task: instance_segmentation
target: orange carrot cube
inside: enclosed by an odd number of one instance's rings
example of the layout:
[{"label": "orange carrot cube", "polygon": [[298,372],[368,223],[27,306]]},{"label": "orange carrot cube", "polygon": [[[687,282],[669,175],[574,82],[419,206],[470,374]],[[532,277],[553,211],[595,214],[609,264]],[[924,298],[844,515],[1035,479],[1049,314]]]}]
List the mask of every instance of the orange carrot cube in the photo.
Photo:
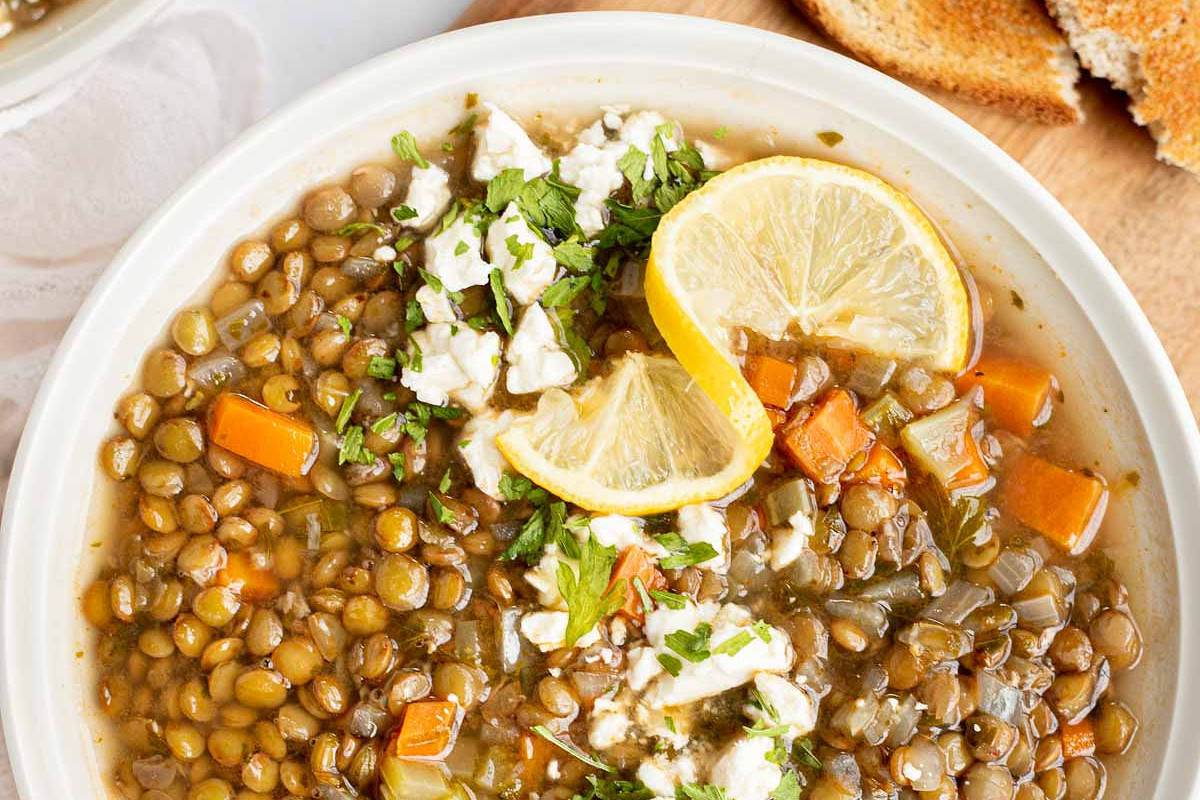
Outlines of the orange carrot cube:
[{"label": "orange carrot cube", "polygon": [[279,580],[271,568],[270,557],[265,554],[242,550],[230,553],[225,566],[217,573],[216,580],[219,585],[229,588],[244,602],[255,603],[265,603],[274,598],[280,591]]},{"label": "orange carrot cube", "polygon": [[431,700],[409,703],[405,708],[401,725],[392,732],[388,748],[389,754],[401,758],[425,760],[443,760],[453,748],[464,713],[456,702]]},{"label": "orange carrot cube", "polygon": [[633,583],[634,578],[639,578],[646,591],[666,589],[667,584],[666,579],[657,568],[654,559],[639,547],[630,546],[621,553],[614,567],[608,589],[610,590],[620,581],[624,581],[625,600],[618,612],[631,619],[641,622],[644,618],[644,609],[640,594]]},{"label": "orange carrot cube", "polygon": [[1098,478],[1062,468],[1031,454],[1020,453],[1010,468],[1002,490],[1001,506],[1022,523],[1044,535],[1070,554],[1077,555],[1087,549],[1099,528],[1107,503],[1108,492],[1103,482]]},{"label": "orange carrot cube", "polygon": [[213,443],[265,468],[292,477],[300,477],[306,474],[315,460],[319,444],[317,433],[310,425],[273,411],[242,395],[227,393],[219,396],[215,401],[209,415],[209,438]]},{"label": "orange carrot cube", "polygon": [[763,355],[748,355],[745,360],[744,370],[747,381],[764,404],[787,410],[791,403],[791,394],[797,368],[794,363]]},{"label": "orange carrot cube", "polygon": [[1086,717],[1076,724],[1064,724],[1060,730],[1060,736],[1063,759],[1067,760],[1078,757],[1084,757],[1093,755],[1095,751],[1095,744],[1094,725],[1090,717]]},{"label": "orange carrot cube", "polygon": [[787,427],[781,431],[780,447],[809,477],[818,482],[827,483],[837,478],[852,458],[871,444],[874,435],[860,420],[852,397],[846,390],[838,388],[830,392],[810,416],[798,425]]},{"label": "orange carrot cube", "polygon": [[894,451],[880,442],[875,442],[868,451],[861,466],[853,467],[842,478],[842,482],[849,484],[868,483],[890,489],[903,487],[907,479],[907,473],[904,465]]},{"label": "orange carrot cube", "polygon": [[1047,405],[1054,380],[1049,372],[1034,364],[1009,358],[984,356],[970,370],[955,381],[956,390],[962,394],[977,386],[982,388],[985,406],[999,426],[1021,437],[1029,437],[1047,413]]}]

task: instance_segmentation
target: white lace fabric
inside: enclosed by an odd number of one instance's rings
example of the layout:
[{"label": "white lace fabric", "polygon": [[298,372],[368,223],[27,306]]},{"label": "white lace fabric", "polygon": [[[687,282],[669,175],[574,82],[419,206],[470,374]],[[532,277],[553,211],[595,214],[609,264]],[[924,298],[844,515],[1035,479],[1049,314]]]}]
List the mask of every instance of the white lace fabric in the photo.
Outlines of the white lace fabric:
[{"label": "white lace fabric", "polygon": [[[7,487],[13,455],[38,384],[69,321],[108,262],[136,227],[207,158],[263,113],[264,66],[262,46],[256,34],[233,15],[218,10],[190,11],[170,11],[79,75],[40,96],[0,112],[0,505]],[[7,792],[0,774],[0,800],[16,796]]]}]

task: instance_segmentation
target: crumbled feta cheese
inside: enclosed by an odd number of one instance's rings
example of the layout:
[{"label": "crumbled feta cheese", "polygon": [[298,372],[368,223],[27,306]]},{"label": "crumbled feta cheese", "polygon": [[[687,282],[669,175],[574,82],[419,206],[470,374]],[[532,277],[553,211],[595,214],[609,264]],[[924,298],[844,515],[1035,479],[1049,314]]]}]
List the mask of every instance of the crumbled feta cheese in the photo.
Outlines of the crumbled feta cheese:
[{"label": "crumbled feta cheese", "polygon": [[576,561],[563,554],[556,543],[551,542],[546,545],[538,564],[525,571],[524,578],[538,593],[540,605],[548,609],[567,611],[567,605],[559,590],[557,577],[560,562],[576,567]]},{"label": "crumbled feta cheese", "polygon": [[[495,332],[480,333],[467,326],[441,322],[432,324],[412,334],[408,351],[410,362],[402,371],[401,383],[416,393],[420,401],[436,405],[444,405],[452,398],[474,412],[484,408],[494,386],[498,373],[500,346],[499,336]],[[419,346],[420,352],[420,370],[414,369],[413,360]]]},{"label": "crumbled feta cheese", "polygon": [[697,779],[697,770],[695,762],[691,754],[685,753],[672,758],[664,753],[659,753],[648,759],[642,761],[637,772],[637,778],[659,798],[675,798],[677,786],[686,783],[695,783]]},{"label": "crumbled feta cheese", "polygon": [[465,424],[459,437],[458,449],[470,469],[477,488],[494,499],[504,500],[499,488],[500,477],[512,468],[496,445],[496,437],[506,429],[516,417],[515,413],[507,410],[499,413],[489,410],[475,415]]},{"label": "crumbled feta cheese", "polygon": [[633,649],[628,655],[627,659],[626,682],[630,689],[639,692],[646,688],[652,680],[662,672],[661,666],[657,660],[654,648],[646,646]]},{"label": "crumbled feta cheese", "polygon": [[[537,300],[545,289],[554,281],[558,266],[550,246],[532,230],[516,203],[512,202],[489,227],[486,239],[487,255],[492,265],[501,269],[506,290],[520,305],[527,305]],[[512,238],[517,246],[532,246],[532,255],[517,266],[517,256],[512,253],[508,243]]]},{"label": "crumbled feta cheese", "polygon": [[795,562],[808,547],[809,541],[815,530],[812,518],[804,510],[799,510],[789,518],[787,525],[775,530],[772,535],[769,564],[772,570],[782,570]]},{"label": "crumbled feta cheese", "polygon": [[603,113],[601,120],[605,128],[611,130],[618,130],[623,123],[623,116],[629,113],[630,107],[626,104],[620,104],[618,105],[602,106],[601,110]]},{"label": "crumbled feta cheese", "polygon": [[700,503],[684,506],[678,510],[679,531],[682,537],[690,543],[704,542],[712,546],[718,555],[698,566],[723,574],[727,568],[726,545],[727,527],[723,514],[709,504]]},{"label": "crumbled feta cheese", "polygon": [[457,322],[457,316],[451,303],[445,291],[439,292],[428,285],[424,285],[416,292],[415,297],[427,322],[433,323],[438,322]]},{"label": "crumbled feta cheese", "polygon": [[[690,743],[689,735],[691,720],[686,708],[669,709],[647,702],[638,702],[633,705],[635,721],[644,734],[662,740],[677,750],[682,750]],[[666,722],[669,715],[672,722]]]},{"label": "crumbled feta cheese", "polygon": [[[540,611],[525,614],[521,620],[520,629],[523,636],[543,652],[549,652],[566,646],[565,638],[569,614],[565,611]],[[600,635],[594,627],[573,645],[579,648],[586,648],[600,640]]]},{"label": "crumbled feta cheese", "polygon": [[642,545],[644,540],[642,532],[642,520],[615,514],[592,517],[589,523],[590,530],[600,544],[623,550],[629,546]]},{"label": "crumbled feta cheese", "polygon": [[697,663],[682,659],[679,675],[673,676],[662,670],[646,692],[651,703],[666,706],[682,705],[722,693],[750,682],[760,672],[786,673],[791,667],[794,655],[788,635],[775,627],[767,626],[769,641],[764,642],[751,628],[754,621],[749,610],[740,605],[709,602],[698,604],[689,602],[681,610],[660,607],[646,614],[644,633],[651,647],[659,654],[672,654],[665,642],[665,636],[679,630],[694,631],[700,622],[708,622],[712,627],[710,651],[743,631],[750,632],[749,642],[735,653],[715,654]]},{"label": "crumbled feta cheese", "polygon": [[372,254],[372,259],[378,262],[387,263],[395,261],[398,254],[394,247],[387,245],[382,245],[374,250]]},{"label": "crumbled feta cheese", "polygon": [[560,175],[568,183],[578,188],[580,192],[574,203],[577,222],[586,235],[593,236],[605,227],[605,202],[611,194],[621,188],[626,178],[616,164],[628,150],[629,144],[621,141],[608,141],[599,122],[582,133],[576,146],[559,160]]},{"label": "crumbled feta cheese", "polygon": [[406,227],[419,231],[425,231],[444,215],[450,205],[452,198],[448,173],[439,166],[431,164],[428,168],[413,167],[404,204],[416,211],[416,216],[403,222]]},{"label": "crumbled feta cheese", "polygon": [[553,781],[557,781],[561,776],[561,771],[559,761],[558,759],[552,759],[547,766],[547,777]]},{"label": "crumbled feta cheese", "polygon": [[787,738],[791,739],[808,733],[815,727],[819,701],[802,688],[797,686],[785,678],[778,675],[767,673],[760,673],[754,680],[755,687],[766,701],[770,704],[777,717],[771,719],[766,712],[756,706],[748,706],[747,712],[752,719],[762,720],[765,726],[788,725]]},{"label": "crumbled feta cheese", "polygon": [[425,269],[439,279],[446,291],[455,292],[472,286],[488,284],[491,268],[481,255],[481,237],[473,220],[463,213],[449,227],[425,240]]},{"label": "crumbled feta cheese", "polygon": [[699,153],[706,169],[710,170],[723,171],[732,166],[732,158],[722,147],[700,140],[694,140],[693,145]]},{"label": "crumbled feta cheese", "polygon": [[632,721],[628,702],[633,698],[627,693],[623,693],[614,698],[602,696],[596,699],[590,716],[589,743],[593,748],[606,749],[625,741]]},{"label": "crumbled feta cheese", "polygon": [[505,354],[506,359],[510,365],[507,374],[506,385],[509,392],[515,394],[538,392],[554,387],[570,385],[576,379],[577,373],[573,362],[558,343],[554,330],[544,309],[536,302],[525,309]]},{"label": "crumbled feta cheese", "polygon": [[629,631],[628,626],[623,617],[618,615],[613,618],[609,625],[609,629],[610,638],[613,644],[619,647],[623,647],[627,642],[629,637]]},{"label": "crumbled feta cheese", "polygon": [[493,104],[484,103],[489,113],[485,121],[475,129],[476,143],[471,175],[479,182],[488,182],[506,168],[519,168],[523,170],[525,179],[529,180],[547,173],[551,170],[551,161],[513,118]]},{"label": "crumbled feta cheese", "polygon": [[[651,151],[651,146],[660,126],[667,124],[667,120],[657,111],[643,110],[630,115],[624,122],[620,131],[620,140],[628,145],[636,147],[642,152],[649,155]],[[678,123],[673,123],[669,135],[663,135],[664,148],[668,153],[678,149],[683,135]],[[647,158],[643,177],[648,180],[654,176],[652,159]]]},{"label": "crumbled feta cheese", "polygon": [[741,800],[767,800],[782,780],[782,772],[779,766],[767,760],[767,756],[774,748],[774,741],[768,737],[742,737],[736,739],[723,750],[711,768],[709,782],[726,790],[727,796]]}]

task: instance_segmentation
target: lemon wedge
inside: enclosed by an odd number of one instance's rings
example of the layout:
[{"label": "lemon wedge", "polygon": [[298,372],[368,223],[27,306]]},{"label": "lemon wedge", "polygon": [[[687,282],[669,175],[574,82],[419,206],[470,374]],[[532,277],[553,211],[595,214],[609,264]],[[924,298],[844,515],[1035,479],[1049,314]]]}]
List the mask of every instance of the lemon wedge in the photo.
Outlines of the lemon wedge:
[{"label": "lemon wedge", "polygon": [[929,219],[902,192],[867,172],[820,160],[780,156],[749,162],[718,176],[674,207],[661,221],[653,240],[644,289],[653,319],[679,361],[730,415],[753,413],[754,394],[742,379],[731,345],[733,331],[749,329],[776,341],[789,334],[922,364],[953,374],[965,367],[971,347],[971,307],[964,281]]},{"label": "lemon wedge", "polygon": [[556,388],[543,393],[535,411],[514,423],[496,439],[500,451],[517,470],[551,492],[590,511],[639,515],[672,510],[687,504],[722,497],[745,482],[759,465],[772,445],[772,433],[759,404],[759,416],[748,419],[750,427],[739,428],[674,358],[633,353],[624,356],[608,375],[592,379],[572,395]]}]

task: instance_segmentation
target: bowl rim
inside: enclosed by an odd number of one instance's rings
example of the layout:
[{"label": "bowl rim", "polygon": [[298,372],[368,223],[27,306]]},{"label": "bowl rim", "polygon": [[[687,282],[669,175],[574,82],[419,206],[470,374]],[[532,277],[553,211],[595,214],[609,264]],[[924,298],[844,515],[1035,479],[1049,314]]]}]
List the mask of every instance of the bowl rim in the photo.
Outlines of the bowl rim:
[{"label": "bowl rim", "polygon": [[3,64],[3,77],[0,81],[0,109],[5,109],[50,89],[59,81],[75,76],[97,59],[124,41],[153,18],[171,0],[107,0],[86,16],[65,27],[42,42],[13,57],[11,63]]},{"label": "bowl rim", "polygon": [[[1180,382],[1141,308],[1106,257],[1055,198],[999,147],[935,101],[880,72],[827,49],[774,32],[697,17],[643,12],[580,12],[520,18],[445,33],[381,55],[322,83],[250,128],[214,157],[148,219],[114,258],[72,322],[39,388],[16,455],[0,535],[0,707],[16,785],[26,800],[46,795],[49,778],[30,768],[37,750],[51,747],[54,730],[41,727],[24,695],[30,692],[20,659],[23,642],[15,638],[13,621],[31,614],[29,599],[17,594],[10,579],[19,532],[36,530],[45,498],[38,493],[39,468],[58,472],[64,468],[46,456],[56,442],[52,409],[72,396],[69,364],[102,345],[87,338],[112,326],[103,319],[105,309],[120,308],[120,291],[137,278],[138,263],[155,242],[188,222],[190,210],[200,208],[222,176],[244,168],[265,173],[262,163],[240,164],[286,133],[297,120],[333,102],[340,93],[409,61],[438,60],[444,70],[446,51],[475,53],[510,36],[565,37],[582,31],[618,33],[633,26],[664,33],[662,52],[648,55],[675,65],[700,66],[688,47],[697,40],[719,41],[722,50],[752,57],[750,63],[731,54],[728,65],[750,74],[766,53],[799,66],[814,65],[853,84],[841,108],[869,116],[872,125],[936,158],[1028,240],[1092,319],[1098,338],[1110,355],[1144,430],[1152,459],[1159,470],[1171,530],[1180,535],[1194,515],[1200,495],[1200,434]],[[1180,668],[1176,682],[1170,732],[1155,787],[1155,798],[1170,800],[1194,795],[1198,782],[1200,733],[1181,710],[1200,710],[1200,682],[1186,681]],[[1200,656],[1200,629],[1193,609],[1200,609],[1200,582],[1179,580],[1179,664]],[[1176,570],[1200,563],[1200,541],[1175,534]],[[802,84],[803,78],[753,75],[764,83]],[[540,62],[535,55],[520,53],[509,66]],[[597,45],[594,60],[605,61]]]}]

